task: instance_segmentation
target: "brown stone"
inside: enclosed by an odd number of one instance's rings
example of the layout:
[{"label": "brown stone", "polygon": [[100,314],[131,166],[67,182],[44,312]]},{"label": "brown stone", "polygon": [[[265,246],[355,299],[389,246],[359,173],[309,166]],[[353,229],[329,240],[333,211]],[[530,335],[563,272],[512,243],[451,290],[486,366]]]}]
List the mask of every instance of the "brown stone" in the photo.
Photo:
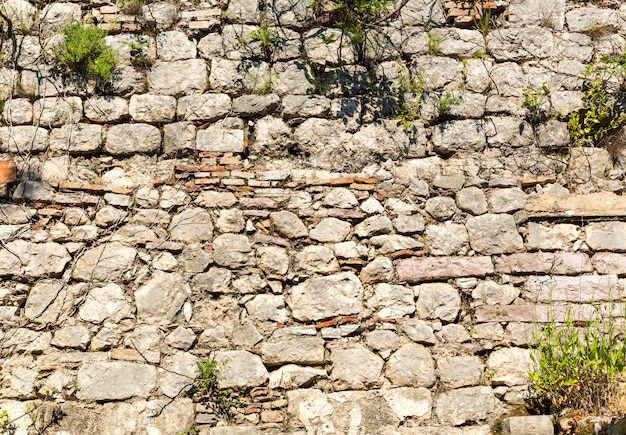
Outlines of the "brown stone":
[{"label": "brown stone", "polygon": [[616,217],[617,216],[626,216],[626,197],[617,195],[611,192],[598,192],[586,194],[572,194],[566,197],[559,197],[548,194],[543,194],[527,200],[525,208],[529,218],[542,217],[559,217],[564,218],[583,217],[606,216]]},{"label": "brown stone", "polygon": [[277,202],[269,198],[259,197],[261,198],[242,198],[238,201],[242,207],[249,208],[257,208],[274,209],[278,207]]},{"label": "brown stone", "polygon": [[495,273],[491,257],[485,256],[479,257],[441,257],[415,258],[403,259],[396,262],[396,269],[398,276],[400,282],[416,283],[424,281],[438,280],[462,277],[477,276],[483,276]]},{"label": "brown stone", "polygon": [[521,253],[497,257],[495,260],[495,270],[499,273],[521,274],[530,273],[539,273],[567,275],[572,275],[594,271],[587,254],[581,253]]},{"label": "brown stone", "polygon": [[574,306],[562,304],[540,305],[529,304],[527,305],[510,305],[480,306],[476,308],[475,317],[477,323],[496,322],[539,322],[546,323],[550,318],[557,322],[563,322],[569,310],[572,320],[577,321],[589,321],[597,314],[595,308],[591,305],[574,305]]}]

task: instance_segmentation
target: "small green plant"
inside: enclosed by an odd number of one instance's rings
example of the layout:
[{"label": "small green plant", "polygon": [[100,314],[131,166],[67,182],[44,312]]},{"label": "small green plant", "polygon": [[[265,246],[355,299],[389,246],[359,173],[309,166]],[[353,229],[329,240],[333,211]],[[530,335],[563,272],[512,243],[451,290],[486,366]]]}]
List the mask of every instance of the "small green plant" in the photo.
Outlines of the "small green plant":
[{"label": "small green plant", "polygon": [[131,15],[142,15],[142,9],[144,2],[141,0],[119,0],[118,5],[122,11],[126,14]]},{"label": "small green plant", "polygon": [[322,33],[316,36],[326,45],[328,45],[336,41],[336,35],[332,34],[330,35],[326,35]]},{"label": "small green plant", "polygon": [[581,325],[575,322],[571,311],[568,307],[563,323],[557,323],[551,313],[547,322],[533,335],[530,347],[533,367],[529,374],[534,395],[529,398],[530,405],[541,412],[556,414],[565,408],[582,409],[592,414],[615,411],[619,399],[618,380],[625,370],[626,364],[626,345],[622,333],[618,333],[616,322],[612,315],[604,319],[596,319]]},{"label": "small green plant", "polygon": [[274,49],[283,39],[278,35],[277,31],[270,27],[268,24],[265,23],[259,26],[256,26],[255,30],[246,36],[238,38],[238,44],[243,47],[247,47],[251,44],[256,42],[260,43],[264,58],[269,61],[271,60]]},{"label": "small green plant", "polygon": [[439,53],[439,52],[444,41],[444,37],[441,35],[435,34],[431,32],[431,33],[428,34],[428,54],[433,55]]},{"label": "small green plant", "polygon": [[223,379],[222,372],[227,367],[227,361],[220,362],[212,357],[202,358],[198,357],[197,362],[197,373],[196,388],[200,401],[211,407],[218,415],[229,419],[231,414],[231,408],[234,404],[233,395],[229,389],[220,389],[219,382]]},{"label": "small green plant", "polygon": [[150,45],[142,36],[138,35],[134,35],[134,38],[129,41],[123,41],[122,43],[128,46],[130,50],[130,60],[132,65],[139,68],[148,68],[152,66],[153,62],[147,54],[145,49]]},{"label": "small green plant", "polygon": [[492,29],[496,27],[497,23],[495,17],[493,17],[490,9],[482,10],[482,13],[478,17],[474,19],[474,27],[482,33],[485,37],[489,34]]},{"label": "small green plant", "polygon": [[618,114],[615,109],[615,94],[611,93],[607,88],[612,81],[622,82],[626,75],[626,52],[617,59],[612,59],[608,57],[603,57],[600,62],[587,65],[581,74],[584,79],[583,92],[583,109],[579,112],[570,112],[567,119],[567,123],[571,142],[574,146],[593,146],[613,131],[626,124],[626,114]]},{"label": "small green plant", "polygon": [[541,108],[545,101],[545,97],[551,92],[544,82],[541,87],[537,89],[529,89],[527,88],[523,89],[523,94],[524,98],[522,105],[527,111],[527,117],[530,122],[538,122],[543,116]]},{"label": "small green plant", "polygon": [[65,27],[62,32],[65,40],[52,48],[55,56],[60,62],[73,71],[102,80],[110,80],[114,69],[118,63],[118,54],[114,49],[106,45],[105,41],[106,31],[100,29],[94,26],[89,26],[79,23],[72,23]]},{"label": "small green plant", "polygon": [[421,76],[413,77],[403,68],[398,69],[398,70],[398,87],[395,111],[396,121],[406,129],[410,128],[412,122],[418,118],[423,96],[426,89]]},{"label": "small green plant", "polygon": [[461,104],[462,100],[459,98],[454,96],[450,91],[446,91],[444,95],[439,99],[437,107],[437,112],[439,116],[445,115],[450,112],[451,107]]},{"label": "small green plant", "polygon": [[11,429],[11,424],[8,413],[5,409],[1,409],[0,412],[0,433],[3,434],[8,433]]}]

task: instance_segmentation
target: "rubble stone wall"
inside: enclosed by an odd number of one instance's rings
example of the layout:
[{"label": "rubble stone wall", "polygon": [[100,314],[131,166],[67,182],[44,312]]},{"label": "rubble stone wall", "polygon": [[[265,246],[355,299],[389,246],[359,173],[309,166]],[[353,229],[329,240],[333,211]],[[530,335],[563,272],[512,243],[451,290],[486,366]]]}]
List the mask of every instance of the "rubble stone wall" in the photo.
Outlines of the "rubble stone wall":
[{"label": "rubble stone wall", "polygon": [[[128,2],[110,3],[104,0],[29,3],[24,0],[5,0],[2,9],[12,23],[2,39],[0,159],[17,163],[17,182],[2,185],[0,204],[0,408],[7,411],[16,434],[181,434],[195,430],[204,435],[293,434],[418,434],[487,435],[494,421],[523,402],[528,390],[529,344],[535,325],[570,311],[578,322],[609,313],[622,318],[626,263],[626,200],[621,148],[570,147],[565,115],[583,107],[582,69],[606,56],[621,54],[626,46],[626,5],[555,0],[515,0],[478,5],[494,12],[487,22],[472,2],[398,1],[398,14],[371,28],[364,48],[314,13],[308,0],[173,2]],[[71,19],[92,23],[111,31],[106,42],[120,51],[120,61],[111,82],[105,84],[70,75],[51,56],[60,31]],[[216,359],[227,396],[216,394],[202,400],[196,393],[198,359]],[[528,91],[539,98],[541,118],[528,111]],[[219,400],[229,406],[229,419],[219,412]],[[271,29],[269,42],[258,34]]]}]

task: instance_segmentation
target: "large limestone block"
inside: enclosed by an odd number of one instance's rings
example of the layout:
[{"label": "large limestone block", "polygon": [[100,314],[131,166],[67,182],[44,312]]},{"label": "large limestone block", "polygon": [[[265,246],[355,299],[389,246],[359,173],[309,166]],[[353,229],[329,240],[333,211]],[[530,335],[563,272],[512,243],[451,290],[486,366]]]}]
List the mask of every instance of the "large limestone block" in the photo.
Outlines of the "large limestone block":
[{"label": "large limestone block", "polygon": [[487,44],[491,55],[498,61],[511,61],[516,62],[533,59],[544,59],[550,57],[554,49],[554,38],[552,32],[548,29],[530,26],[523,28],[518,28],[498,29],[491,31],[487,37]]},{"label": "large limestone block", "polygon": [[200,208],[190,207],[173,217],[170,226],[170,236],[173,240],[186,242],[190,243],[206,241],[211,239],[213,234],[213,227],[210,213]]},{"label": "large limestone block", "polygon": [[158,62],[154,64],[148,73],[148,86],[151,93],[176,96],[202,93],[206,90],[208,81],[207,63],[201,59],[190,59],[170,62]]},{"label": "large limestone block", "polygon": [[167,123],[173,121],[176,113],[176,100],[173,96],[159,95],[144,94],[142,95],[134,95],[130,97],[129,110],[130,115],[135,122],[156,123]]},{"label": "large limestone block", "polygon": [[527,242],[530,249],[534,250],[555,251],[553,250],[564,251],[571,250],[574,243],[579,238],[579,227],[572,224],[555,224],[551,228],[538,223],[530,222],[528,225],[528,237]]},{"label": "large limestone block", "polygon": [[350,223],[331,217],[322,219],[316,227],[311,230],[309,234],[312,239],[321,242],[341,242],[345,240],[349,234],[351,229]]},{"label": "large limestone block", "polygon": [[382,283],[375,286],[374,292],[374,296],[368,299],[367,304],[380,318],[401,318],[405,315],[415,313],[414,293],[412,288],[398,285],[393,285],[386,283]]},{"label": "large limestone block", "polygon": [[175,61],[195,58],[197,54],[196,43],[194,39],[190,40],[185,33],[178,31],[167,31],[157,34],[156,39],[156,43],[158,55],[161,61]]},{"label": "large limestone block", "polygon": [[433,131],[432,140],[435,150],[444,154],[452,154],[458,151],[473,151],[480,152],[486,145],[486,141],[485,128],[483,122],[479,120],[456,120],[452,121],[447,121],[437,125]]},{"label": "large limestone block", "polygon": [[445,222],[444,224],[436,225],[427,225],[425,233],[426,243],[429,248],[430,253],[434,255],[462,255],[467,253],[468,245],[468,238],[467,231],[464,225],[450,222]]},{"label": "large limestone block", "polygon": [[305,246],[296,256],[297,268],[308,273],[330,274],[331,273],[339,272],[339,264],[333,252],[330,248],[323,246]]},{"label": "large limestone block", "polygon": [[178,352],[164,358],[161,364],[161,375],[159,383],[161,391],[168,397],[172,398],[176,397],[191,388],[197,376],[198,362],[196,357],[190,353],[182,352]]},{"label": "large limestone block", "polygon": [[95,323],[100,323],[110,318],[114,321],[118,321],[126,317],[130,317],[134,310],[131,305],[126,299],[123,289],[116,284],[112,283],[103,287],[96,287],[90,290],[83,304],[80,308],[78,314],[79,318],[85,321]]},{"label": "large limestone block", "polygon": [[323,319],[341,315],[351,315],[358,314],[362,308],[363,287],[358,278],[352,272],[344,272],[320,278],[312,278],[292,288],[287,298],[287,302],[295,319],[302,321],[310,321]]},{"label": "large limestone block", "polygon": [[246,266],[253,265],[255,261],[252,252],[252,247],[247,236],[236,234],[227,233],[216,237],[213,243],[213,251],[215,262],[221,266],[233,268],[241,268]]},{"label": "large limestone block", "polygon": [[178,99],[177,114],[177,118],[184,121],[197,121],[212,122],[227,116],[231,110],[231,99],[227,94],[213,93],[182,97]]},{"label": "large limestone block", "polygon": [[419,420],[428,420],[431,416],[432,399],[430,391],[426,388],[421,387],[419,388],[402,387],[382,390],[381,393],[388,405],[397,417],[402,421],[408,417]]},{"label": "large limestone block", "polygon": [[606,8],[590,7],[583,7],[581,8],[574,8],[565,15],[565,19],[570,32],[589,32],[599,27],[619,27],[619,23],[620,15],[618,10]]},{"label": "large limestone block", "polygon": [[431,387],[435,382],[436,378],[433,359],[431,353],[428,349],[421,345],[413,343],[406,343],[390,356],[385,369],[385,375],[395,386],[422,387]]},{"label": "large limestone block", "polygon": [[216,352],[214,357],[219,363],[224,364],[221,374],[223,378],[220,382],[220,388],[250,388],[265,384],[269,377],[268,373],[260,357],[249,352],[241,350]]},{"label": "large limestone block", "polygon": [[117,361],[107,362],[86,363],[79,369],[77,379],[77,397],[81,400],[96,400],[100,401],[125,400],[134,397],[148,397],[156,386],[157,374],[156,368],[151,365]]},{"label": "large limestone block", "polygon": [[384,362],[381,358],[361,345],[354,345],[356,346],[344,349],[333,349],[330,358],[333,365],[332,371],[330,377],[334,384],[336,390],[359,389],[368,389],[380,385],[382,381],[381,374]]},{"label": "large limestone block", "polygon": [[47,147],[48,135],[48,130],[40,127],[32,126],[12,126],[10,127],[0,127],[0,151],[14,153],[25,153],[29,152],[36,153],[45,151]]},{"label": "large limestone block", "polygon": [[196,135],[196,148],[200,151],[225,152],[232,152],[239,153],[244,151],[244,131],[240,129],[227,129],[216,126],[212,126],[203,130],[199,130]]},{"label": "large limestone block", "polygon": [[102,282],[122,280],[130,278],[137,253],[135,249],[125,246],[118,242],[113,242],[104,244],[88,250],[81,256],[77,259],[73,273],[73,278],[80,281],[98,281]]},{"label": "large limestone block", "polygon": [[77,124],[65,125],[60,128],[51,130],[49,136],[49,146],[52,151],[67,151],[72,155],[91,154],[96,153],[100,148],[103,141],[103,130],[100,125],[79,123]]},{"label": "large limestone block", "polygon": [[300,387],[307,387],[317,380],[324,379],[328,377],[325,369],[306,367],[293,364],[288,364],[270,373],[269,382],[269,388],[280,388],[288,390]]},{"label": "large limestone block", "polygon": [[319,365],[324,363],[324,340],[318,337],[288,337],[273,338],[267,341],[263,342],[260,346],[263,362],[269,366],[273,366],[285,364],[296,364]]},{"label": "large limestone block", "polygon": [[487,361],[487,368],[493,375],[490,381],[495,385],[505,385],[509,386],[520,385],[527,385],[530,379],[528,373],[532,368],[532,362],[529,349],[513,348],[503,348],[491,353]]},{"label": "large limestone block", "polygon": [[591,223],[585,228],[586,240],[588,245],[595,250],[620,251],[626,251],[626,222],[611,221],[613,222],[595,222]]},{"label": "large limestone block", "polygon": [[523,246],[523,241],[517,230],[513,216],[506,214],[487,214],[470,218],[466,223],[471,247],[476,251],[482,254],[494,254],[511,253],[522,250]]},{"label": "large limestone block", "polygon": [[505,418],[502,422],[502,435],[554,435],[554,424],[553,417],[549,415],[534,415],[532,416],[522,416]]},{"label": "large limestone block", "polygon": [[53,127],[58,127],[64,124],[69,123],[79,122],[83,115],[83,105],[80,97],[68,97],[64,98],[58,97],[51,97],[37,100],[33,105],[33,120],[37,125]]},{"label": "large limestone block", "polygon": [[161,145],[161,134],[158,128],[149,124],[137,123],[135,124],[121,124],[110,127],[106,135],[106,140],[104,150],[112,155],[121,156],[130,155],[136,153],[141,153],[152,154],[158,152]]},{"label": "large limestone block", "polygon": [[173,273],[168,273],[160,271],[155,271],[152,277],[148,282],[137,289],[134,294],[138,318],[146,322],[153,323],[167,324],[172,321],[181,309],[185,301],[191,292],[188,284],[184,283],[180,275]]},{"label": "large limestone block", "polygon": [[425,319],[439,319],[445,322],[451,322],[455,320],[460,309],[461,300],[458,292],[455,287],[445,283],[425,283],[416,288],[419,294],[416,306],[416,311],[420,318]]},{"label": "large limestone block", "polygon": [[64,270],[70,260],[70,256],[66,248],[62,245],[55,243],[44,243],[40,244],[32,243],[21,240],[16,240],[4,244],[4,248],[0,248],[0,276],[22,275],[29,278],[54,277],[59,276]]},{"label": "large limestone block", "polygon": [[94,96],[84,102],[84,111],[85,117],[94,122],[106,123],[111,122],[115,122],[120,120],[129,114],[128,101],[122,97],[110,96]]},{"label": "large limestone block", "polygon": [[480,383],[484,368],[478,356],[440,356],[437,361],[437,366],[441,381],[450,389],[470,386],[479,385]]},{"label": "large limestone block", "polygon": [[306,237],[308,234],[306,227],[297,215],[288,211],[280,211],[276,212],[270,213],[270,222],[279,234],[289,238],[293,238]]},{"label": "large limestone block", "polygon": [[458,426],[470,421],[475,422],[479,422],[495,415],[499,415],[501,411],[501,404],[495,396],[491,387],[481,386],[476,386],[447,391],[441,394],[436,403],[436,413],[441,423],[449,425]]},{"label": "large limestone block", "polygon": [[64,306],[64,300],[69,299],[66,284],[61,280],[41,280],[32,287],[28,295],[24,309],[24,316],[29,320],[41,323],[55,323],[59,317]]}]

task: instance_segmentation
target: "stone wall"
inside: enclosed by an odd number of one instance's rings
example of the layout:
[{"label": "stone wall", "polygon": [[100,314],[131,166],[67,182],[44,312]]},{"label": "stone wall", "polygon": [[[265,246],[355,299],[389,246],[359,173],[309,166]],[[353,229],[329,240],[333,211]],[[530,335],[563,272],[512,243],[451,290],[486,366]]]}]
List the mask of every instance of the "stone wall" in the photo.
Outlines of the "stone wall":
[{"label": "stone wall", "polygon": [[[422,434],[487,435],[494,421],[523,402],[528,389],[529,343],[535,323],[562,317],[569,305],[577,322],[612,310],[620,318],[626,269],[626,235],[623,156],[620,148],[570,148],[565,114],[583,107],[581,70],[605,56],[624,52],[626,7],[607,2],[598,5],[560,0],[519,0],[479,4],[415,0],[397,3],[398,13],[371,29],[366,47],[356,46],[323,16],[314,16],[309,0],[174,2],[121,2],[38,2],[41,9],[23,0],[1,2],[14,30],[4,27],[0,81],[3,102],[0,159],[18,163],[18,182],[4,185],[0,208],[1,409],[6,410],[18,434],[178,434],[192,428],[205,435],[282,434]],[[109,84],[68,75],[49,55],[68,19],[94,23],[110,31],[106,42],[120,51],[120,62]],[[221,361],[221,387],[229,389],[229,419],[217,412],[215,400],[201,401],[195,393],[197,357]],[[545,83],[550,91],[540,98],[540,120],[525,107],[524,90],[539,90]],[[268,24],[273,34],[268,44],[257,36]]]}]

